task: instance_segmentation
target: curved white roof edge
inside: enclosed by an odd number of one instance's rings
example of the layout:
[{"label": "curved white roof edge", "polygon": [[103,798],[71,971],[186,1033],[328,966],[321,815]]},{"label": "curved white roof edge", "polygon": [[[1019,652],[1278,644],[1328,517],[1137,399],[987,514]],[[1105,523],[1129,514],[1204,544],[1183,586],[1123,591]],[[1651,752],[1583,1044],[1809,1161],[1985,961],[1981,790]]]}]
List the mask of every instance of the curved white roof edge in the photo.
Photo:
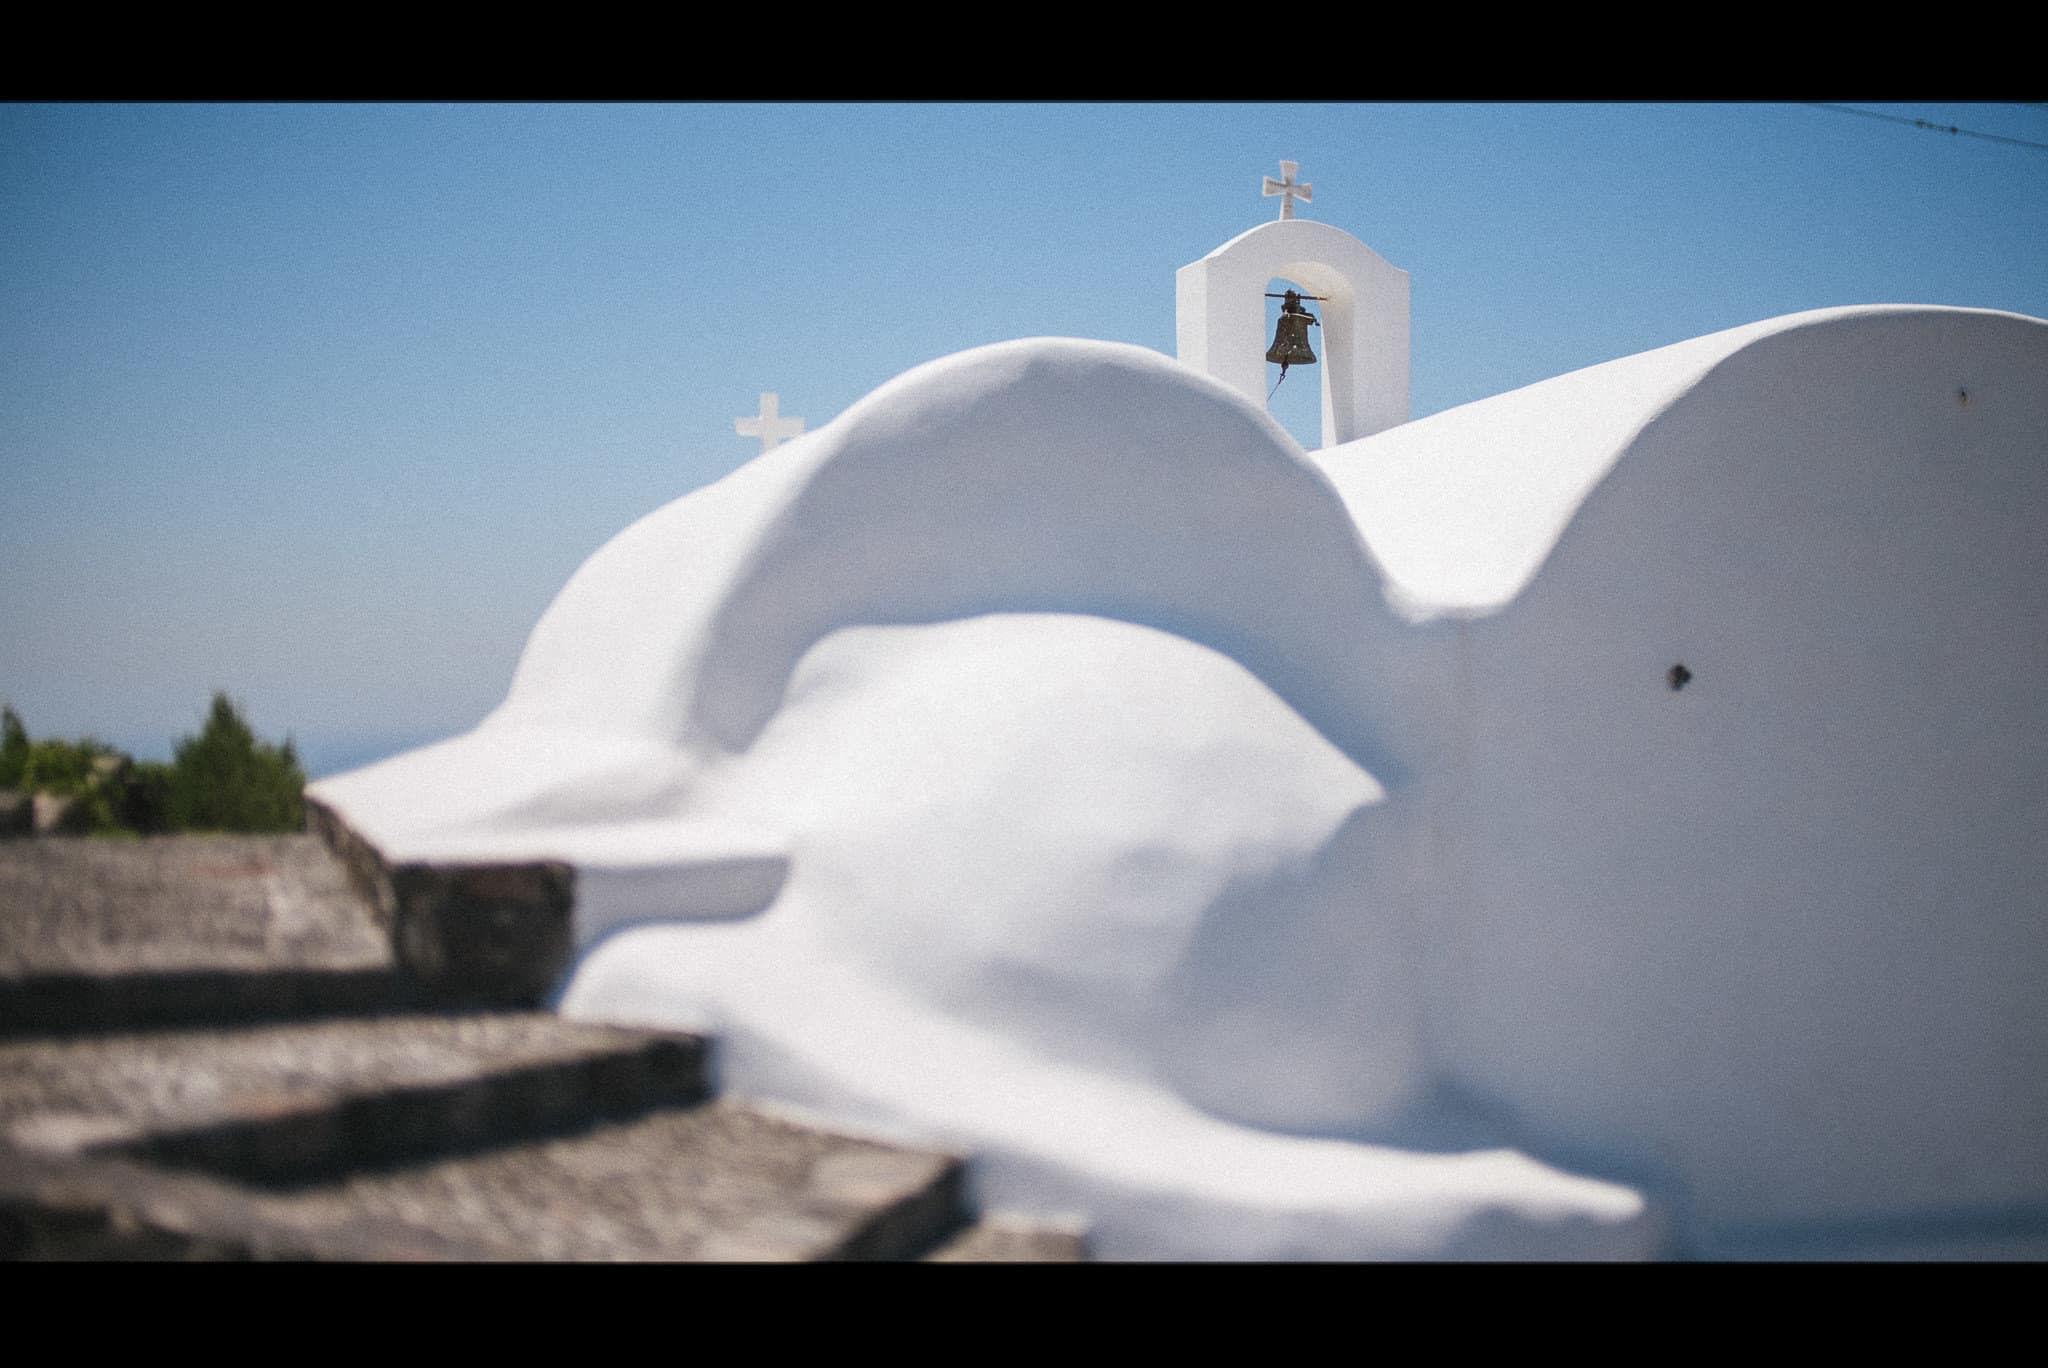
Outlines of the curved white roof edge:
[{"label": "curved white roof edge", "polygon": [[743,746],[779,701],[786,672],[813,641],[851,623],[945,620],[997,611],[1096,612],[1169,622],[1199,641],[1206,630],[1251,656],[1250,667],[1325,726],[1351,709],[1326,681],[1349,679],[1359,631],[1396,625],[1378,606],[1382,580],[1331,482],[1260,404],[1150,348],[1094,339],[1035,337],[990,344],[929,361],[887,381],[828,422],[640,518],[589,556],[551,601],[527,639],[504,698],[472,731],[310,786],[395,859],[553,858],[630,870],[655,839],[671,861],[752,868],[786,853],[782,832],[681,816],[647,825],[647,811],[688,808],[694,775],[708,755]]},{"label": "curved white roof edge", "polygon": [[1346,230],[1319,220],[1296,218],[1287,220],[1267,220],[1255,225],[1215,248],[1200,259],[1206,261],[1233,255],[1240,245],[1253,237],[1274,235],[1280,224],[1290,225],[1278,231],[1280,235],[1305,237],[1330,234],[1332,246],[1341,242],[1349,252],[1361,250],[1387,269],[1400,270],[1374,249]]},{"label": "curved white roof edge", "polygon": [[1589,494],[1631,450],[1644,429],[1739,353],[1770,337],[1878,316],[1921,313],[1980,315],[2042,321],[2007,311],[1927,305],[1884,304],[1817,309],[1763,320],[1582,369],[1443,412],[1310,455],[1338,489],[1365,542],[1384,571],[1388,604],[1410,622],[1487,616],[1512,602],[1532,580]]}]

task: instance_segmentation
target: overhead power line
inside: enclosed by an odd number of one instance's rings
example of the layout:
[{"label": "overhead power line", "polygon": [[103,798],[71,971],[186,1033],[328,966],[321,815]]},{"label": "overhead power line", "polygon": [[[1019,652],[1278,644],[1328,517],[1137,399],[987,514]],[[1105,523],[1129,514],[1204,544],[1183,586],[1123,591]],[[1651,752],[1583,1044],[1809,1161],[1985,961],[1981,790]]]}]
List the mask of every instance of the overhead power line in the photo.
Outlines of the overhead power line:
[{"label": "overhead power line", "polygon": [[1927,130],[1971,137],[2013,145],[2040,151],[2048,151],[2048,144],[1962,128],[1921,119],[1888,114],[1841,105],[1813,102],[1807,102],[1814,107],[1912,126]]}]

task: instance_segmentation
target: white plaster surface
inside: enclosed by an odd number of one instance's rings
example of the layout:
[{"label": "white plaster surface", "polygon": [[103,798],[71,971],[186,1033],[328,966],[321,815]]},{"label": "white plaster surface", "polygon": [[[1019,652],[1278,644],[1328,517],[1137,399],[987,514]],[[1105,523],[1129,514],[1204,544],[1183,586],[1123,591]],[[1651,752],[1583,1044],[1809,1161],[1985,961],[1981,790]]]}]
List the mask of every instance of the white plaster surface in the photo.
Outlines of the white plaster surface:
[{"label": "white plaster surface", "polygon": [[[1323,457],[1408,617],[1439,619],[1416,636],[1439,653],[1400,712],[1433,718],[1436,747],[1414,770],[1444,878],[1435,885],[1438,969],[1433,1059],[1446,1076],[1563,1152],[1627,1154],[1683,1176],[1689,1218],[1701,1247],[1850,1249],[1859,1240],[2005,1231],[2003,1220],[2048,1233],[2048,916],[2048,538],[2048,323],[1989,311],[1870,307],[1799,314],[1596,367],[1396,430]],[[1682,661],[1694,678],[1673,693],[1664,672]]]},{"label": "white plaster surface", "polygon": [[[570,1013],[718,1029],[728,1086],[975,1148],[987,1198],[1089,1220],[1102,1253],[1134,1257],[1567,1257],[1912,1247],[1920,1236],[1998,1244],[2048,1207],[2048,1008],[2043,1008],[2048,574],[2037,532],[2048,503],[2048,324],[1977,311],[1876,309],[1794,316],[1592,369],[1308,459],[1256,406],[1162,356],[1112,344],[1040,339],[955,355],[894,380],[835,420],[630,527],[584,564],[536,628],[504,704],[471,734],[314,787],[396,857],[565,858],[577,863],[583,962],[562,1001]],[[1674,694],[1663,671],[1683,658],[1697,677]]]}]

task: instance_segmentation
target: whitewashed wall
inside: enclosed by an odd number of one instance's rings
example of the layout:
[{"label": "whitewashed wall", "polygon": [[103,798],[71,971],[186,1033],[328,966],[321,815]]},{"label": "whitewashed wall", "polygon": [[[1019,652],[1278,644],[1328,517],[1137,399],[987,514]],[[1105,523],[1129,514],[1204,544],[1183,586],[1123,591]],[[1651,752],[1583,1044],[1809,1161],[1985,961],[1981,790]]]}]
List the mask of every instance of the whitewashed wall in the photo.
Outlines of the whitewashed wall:
[{"label": "whitewashed wall", "polygon": [[[1733,1248],[1799,1227],[1902,1231],[2048,1201],[2048,448],[2048,323],[1976,310],[1843,310],[1776,321],[1578,373],[1330,454],[1326,462],[1411,615],[1464,621],[1420,629],[1409,652],[1418,804],[1429,813],[1438,957],[1431,1030],[1445,1076],[1520,1117],[1530,1133],[1585,1157],[1678,1176],[1700,1239]],[[1666,671],[1681,662],[1693,679],[1674,692]],[[1543,527],[1568,512],[1552,546]]]}]

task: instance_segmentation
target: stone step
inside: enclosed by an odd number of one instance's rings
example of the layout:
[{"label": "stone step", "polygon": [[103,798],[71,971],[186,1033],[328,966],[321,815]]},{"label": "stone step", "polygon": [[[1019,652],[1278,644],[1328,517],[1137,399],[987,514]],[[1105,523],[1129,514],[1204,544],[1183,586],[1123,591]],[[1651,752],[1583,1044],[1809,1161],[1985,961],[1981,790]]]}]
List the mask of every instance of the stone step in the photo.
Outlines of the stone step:
[{"label": "stone step", "polygon": [[317,837],[184,837],[137,841],[51,839],[0,845],[0,1257],[683,1260],[903,1259],[1002,1261],[1081,1257],[1078,1237],[998,1220],[969,1225],[958,1156],[861,1138],[741,1101],[709,1101],[708,1045],[695,1037],[566,1021],[547,1013],[475,1010],[538,1001],[566,967],[573,872],[562,866],[395,866],[327,814],[315,811]]},{"label": "stone step", "polygon": [[0,1260],[130,1260],[173,1261],[324,1258],[358,1261],[464,1260],[481,1255],[434,1232],[363,1219],[324,1231],[309,1231],[275,1220],[260,1209],[260,1194],[204,1174],[170,1171],[123,1160],[29,1152],[0,1147]]},{"label": "stone step", "polygon": [[378,1017],[145,1033],[20,1039],[0,1043],[0,1140],[18,1149],[61,1154],[112,1154],[264,1184],[306,1181],[352,1170],[551,1134],[707,1095],[707,1050],[699,1038],[571,1022],[545,1013]]},{"label": "stone step", "polygon": [[417,997],[367,899],[352,885],[343,863],[312,837],[295,836],[123,839],[61,838],[0,844],[0,1035],[132,1028],[200,1021],[233,1022],[391,1009]]},{"label": "stone step", "polygon": [[539,1005],[568,962],[569,871],[559,866],[388,867],[347,831],[318,836],[183,836],[129,840],[62,838],[0,843],[0,1035],[258,1021],[439,1006],[512,1007]]},{"label": "stone step", "polygon": [[362,971],[392,966],[389,940],[341,861],[313,836],[162,837],[137,840],[54,838],[0,845],[0,964],[5,972],[167,972],[276,969]]},{"label": "stone step", "polygon": [[280,1189],[231,1184],[209,1176],[149,1169],[128,1161],[35,1154],[0,1164],[0,1257],[66,1257],[774,1261],[915,1258],[961,1226],[961,1161],[952,1155],[897,1147],[789,1121],[741,1103],[721,1101],[655,1111],[570,1135],[348,1175],[322,1183]]},{"label": "stone step", "polygon": [[671,1108],[567,1137],[380,1172],[358,1174],[331,1185],[263,1197],[259,1206],[270,1219],[311,1229],[364,1218],[438,1232],[492,1257],[517,1259],[779,1261],[912,1258],[961,1223],[961,1163],[951,1155],[899,1148],[783,1120],[738,1102],[724,1100],[692,1108]]}]

